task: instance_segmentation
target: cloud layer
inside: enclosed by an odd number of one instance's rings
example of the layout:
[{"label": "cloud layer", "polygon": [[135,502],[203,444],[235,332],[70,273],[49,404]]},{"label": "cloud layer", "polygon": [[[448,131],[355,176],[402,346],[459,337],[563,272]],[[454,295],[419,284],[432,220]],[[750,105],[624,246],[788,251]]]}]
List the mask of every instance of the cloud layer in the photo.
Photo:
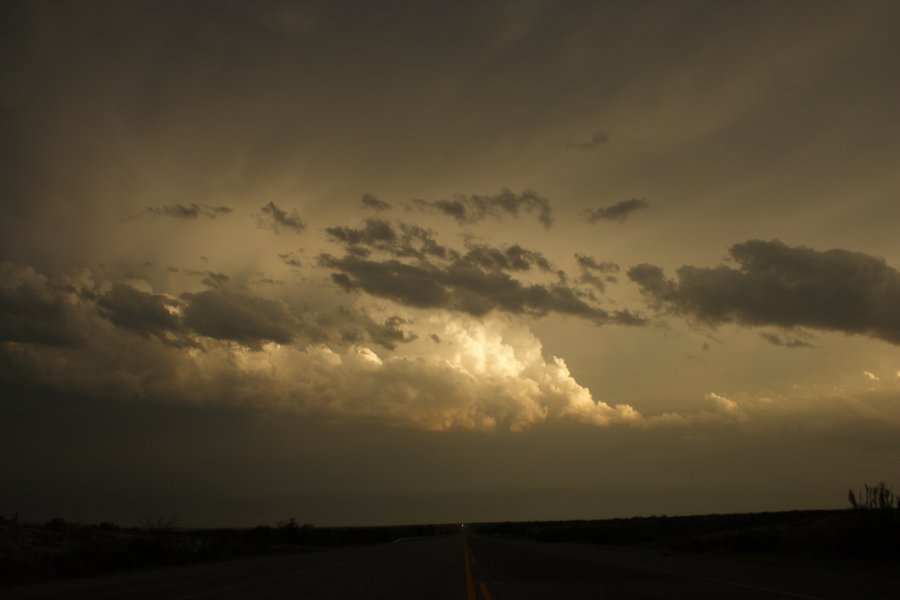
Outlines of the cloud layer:
[{"label": "cloud layer", "polygon": [[[470,244],[465,254],[438,244],[431,231],[401,223],[396,226],[386,220],[368,219],[361,228],[337,227],[325,229],[332,239],[345,245],[347,252],[342,258],[324,252],[318,259],[319,266],[332,270],[331,280],[347,292],[355,291],[390,300],[409,307],[448,310],[481,317],[495,311],[518,315],[543,316],[552,313],[581,317],[599,324],[613,323],[636,325],[644,323],[640,316],[626,310],[609,311],[599,306],[595,297],[567,284],[568,277],[562,271],[554,272],[550,261],[540,252],[524,248],[517,244],[501,248],[483,244]],[[552,274],[550,281],[536,282],[521,280],[512,274]],[[594,262],[581,269],[608,270],[615,267]]]},{"label": "cloud layer", "polygon": [[[346,325],[344,339],[321,343],[299,342],[306,324],[281,300],[216,289],[176,296],[143,291],[120,282],[96,282],[85,273],[50,280],[31,268],[3,263],[0,311],[2,368],[0,378],[105,397],[248,405],[270,410],[286,410],[387,421],[429,429],[523,429],[550,418],[570,418],[599,425],[641,420],[631,406],[611,406],[594,400],[589,390],[577,383],[560,357],[544,358],[540,341],[528,330],[509,318],[478,318],[434,310],[418,324],[397,315],[379,318],[353,312],[336,317]],[[367,340],[392,351],[382,358],[366,345]]]}]

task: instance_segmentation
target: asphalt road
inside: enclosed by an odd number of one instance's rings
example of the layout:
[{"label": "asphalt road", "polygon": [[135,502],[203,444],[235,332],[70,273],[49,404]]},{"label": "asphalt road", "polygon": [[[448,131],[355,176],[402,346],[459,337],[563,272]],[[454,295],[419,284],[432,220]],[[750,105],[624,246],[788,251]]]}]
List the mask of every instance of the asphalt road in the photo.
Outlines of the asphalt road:
[{"label": "asphalt road", "polygon": [[817,598],[826,599],[866,597],[900,598],[900,582],[829,573],[614,549],[575,544],[544,544],[467,535],[454,535],[368,547],[348,548],[311,553],[151,571],[9,589],[0,592],[0,598],[47,599],[135,599],[186,600],[251,598],[255,600],[275,599],[458,600],[579,599],[739,599]]}]

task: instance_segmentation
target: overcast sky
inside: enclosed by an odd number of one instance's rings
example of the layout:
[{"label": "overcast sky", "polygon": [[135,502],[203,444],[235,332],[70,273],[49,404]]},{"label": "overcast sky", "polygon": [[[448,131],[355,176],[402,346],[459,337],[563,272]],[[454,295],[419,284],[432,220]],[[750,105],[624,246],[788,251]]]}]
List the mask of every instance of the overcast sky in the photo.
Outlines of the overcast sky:
[{"label": "overcast sky", "polygon": [[287,519],[326,524],[578,518],[843,506],[847,488],[896,477],[900,437],[900,36],[900,5],[893,1],[809,2],[41,2],[3,3],[0,132],[0,448],[8,459],[0,486],[0,513],[18,510],[24,519],[136,520],[168,512],[193,525],[248,525]]}]

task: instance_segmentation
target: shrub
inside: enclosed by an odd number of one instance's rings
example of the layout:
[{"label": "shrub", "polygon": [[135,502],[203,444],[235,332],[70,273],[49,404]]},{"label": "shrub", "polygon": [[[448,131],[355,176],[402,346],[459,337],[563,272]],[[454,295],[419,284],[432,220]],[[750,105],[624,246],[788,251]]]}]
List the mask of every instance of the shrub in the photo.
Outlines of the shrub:
[{"label": "shrub", "polygon": [[860,510],[880,510],[885,511],[896,510],[900,510],[900,499],[894,493],[892,487],[888,487],[884,482],[880,482],[876,485],[870,486],[866,484],[857,496],[852,489],[848,490],[848,499],[853,509]]}]

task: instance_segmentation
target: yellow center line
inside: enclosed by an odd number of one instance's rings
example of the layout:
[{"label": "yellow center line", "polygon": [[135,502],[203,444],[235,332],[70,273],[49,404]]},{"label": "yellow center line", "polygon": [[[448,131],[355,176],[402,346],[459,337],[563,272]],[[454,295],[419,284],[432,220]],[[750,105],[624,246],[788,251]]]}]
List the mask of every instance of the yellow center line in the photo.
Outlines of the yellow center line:
[{"label": "yellow center line", "polygon": [[[464,542],[464,556],[467,591],[467,600],[477,600],[477,595],[472,572],[472,558],[471,551],[467,542]],[[493,600],[493,597],[486,583],[482,581],[479,586],[483,600]]]},{"label": "yellow center line", "polygon": [[472,573],[470,553],[468,543],[464,543],[464,554],[465,570],[467,590],[467,600],[477,600],[475,588]]},{"label": "yellow center line", "polygon": [[493,600],[493,597],[486,583],[484,582],[480,582],[480,587],[482,594],[484,600]]}]

